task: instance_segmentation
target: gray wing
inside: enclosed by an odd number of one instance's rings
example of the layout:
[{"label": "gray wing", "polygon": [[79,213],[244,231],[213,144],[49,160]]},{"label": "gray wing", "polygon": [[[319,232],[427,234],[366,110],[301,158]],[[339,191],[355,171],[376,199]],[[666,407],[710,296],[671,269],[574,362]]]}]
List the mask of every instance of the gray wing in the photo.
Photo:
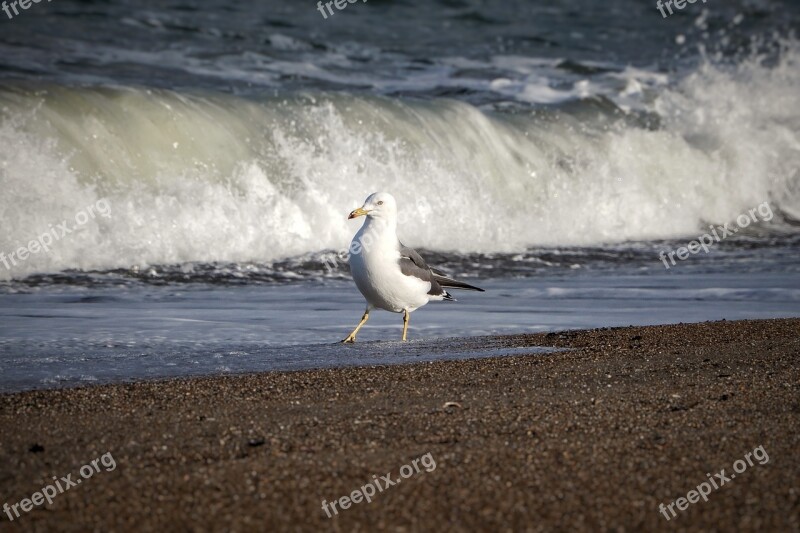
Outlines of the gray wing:
[{"label": "gray wing", "polygon": [[439,295],[444,294],[447,299],[448,295],[445,289],[450,288],[483,292],[484,290],[475,286],[450,278],[441,271],[434,268],[429,267],[421,256],[414,250],[400,243],[400,252],[401,256],[400,263],[402,273],[406,275],[418,277],[420,279],[431,282],[431,289],[428,294],[435,295]]},{"label": "gray wing", "polygon": [[400,243],[400,256],[399,263],[401,271],[404,275],[415,277],[431,284],[428,294],[436,296],[440,295],[447,294],[437,281],[435,275],[428,266],[420,255],[414,250]]}]

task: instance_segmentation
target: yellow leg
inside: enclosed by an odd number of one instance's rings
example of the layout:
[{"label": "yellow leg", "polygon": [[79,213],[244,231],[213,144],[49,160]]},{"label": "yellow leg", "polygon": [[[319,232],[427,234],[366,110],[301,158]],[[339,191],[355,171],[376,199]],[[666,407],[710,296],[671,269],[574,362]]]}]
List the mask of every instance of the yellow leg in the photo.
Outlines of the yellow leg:
[{"label": "yellow leg", "polygon": [[364,313],[359,323],[346,339],[343,340],[342,343],[354,343],[356,339],[356,336],[361,327],[366,323],[369,317],[369,308],[367,308]]},{"label": "yellow leg", "polygon": [[403,318],[404,322],[403,330],[402,341],[407,341],[407,332],[409,321],[409,317],[410,313],[406,310],[404,310],[404,314]]}]

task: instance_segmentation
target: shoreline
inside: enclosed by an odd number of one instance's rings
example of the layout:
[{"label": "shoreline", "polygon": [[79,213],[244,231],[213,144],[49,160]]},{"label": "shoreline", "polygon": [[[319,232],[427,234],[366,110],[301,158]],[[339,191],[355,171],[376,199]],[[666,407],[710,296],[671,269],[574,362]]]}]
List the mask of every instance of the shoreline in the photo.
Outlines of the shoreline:
[{"label": "shoreline", "polygon": [[[800,530],[800,457],[800,319],[766,320],[632,327],[503,336],[492,339],[506,348],[546,346],[571,350],[464,360],[145,381],[0,394],[1,503],[14,504],[45,487],[55,475],[79,477],[81,466],[110,453],[117,464],[13,521],[0,512],[0,523],[12,530],[151,530],[171,528],[236,531],[337,529],[456,530],[647,529]],[[722,469],[732,473],[732,465],[760,446],[769,456],[767,463],[756,462],[725,485],[667,520],[658,507],[671,504]],[[334,502],[387,473],[399,480],[403,467],[428,454],[435,464],[372,496],[328,518],[321,502]]]}]

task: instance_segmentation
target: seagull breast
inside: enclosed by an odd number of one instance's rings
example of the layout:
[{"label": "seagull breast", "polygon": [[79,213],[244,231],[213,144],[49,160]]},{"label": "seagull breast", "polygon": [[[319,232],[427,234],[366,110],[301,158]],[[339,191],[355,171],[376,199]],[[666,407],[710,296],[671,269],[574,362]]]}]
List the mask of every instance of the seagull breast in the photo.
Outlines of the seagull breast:
[{"label": "seagull breast", "polygon": [[367,220],[353,239],[349,261],[353,278],[357,286],[369,304],[375,307],[393,312],[412,311],[428,303],[432,297],[441,299],[442,290],[433,279],[429,268],[419,266],[404,253],[407,249],[398,240],[395,232],[390,226]]}]

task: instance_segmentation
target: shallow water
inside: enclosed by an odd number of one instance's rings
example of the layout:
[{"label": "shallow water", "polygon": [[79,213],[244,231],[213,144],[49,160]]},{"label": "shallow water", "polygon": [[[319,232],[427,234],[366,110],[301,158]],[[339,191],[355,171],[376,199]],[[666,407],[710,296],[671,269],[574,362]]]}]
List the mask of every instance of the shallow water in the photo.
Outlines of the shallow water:
[{"label": "shallow water", "polygon": [[709,271],[708,266],[683,264],[668,271],[658,266],[648,269],[615,268],[590,271],[576,269],[533,277],[470,280],[487,289],[485,293],[456,293],[459,302],[432,303],[412,314],[409,344],[400,343],[402,316],[376,310],[360,333],[357,346],[336,345],[355,326],[363,310],[363,300],[352,283],[338,280],[238,286],[185,285],[109,287],[46,286],[0,295],[0,391],[148,378],[396,363],[511,354],[519,351],[498,348],[490,339],[464,339],[476,336],[582,328],[800,316],[800,278],[795,270],[774,260],[755,268]]}]

